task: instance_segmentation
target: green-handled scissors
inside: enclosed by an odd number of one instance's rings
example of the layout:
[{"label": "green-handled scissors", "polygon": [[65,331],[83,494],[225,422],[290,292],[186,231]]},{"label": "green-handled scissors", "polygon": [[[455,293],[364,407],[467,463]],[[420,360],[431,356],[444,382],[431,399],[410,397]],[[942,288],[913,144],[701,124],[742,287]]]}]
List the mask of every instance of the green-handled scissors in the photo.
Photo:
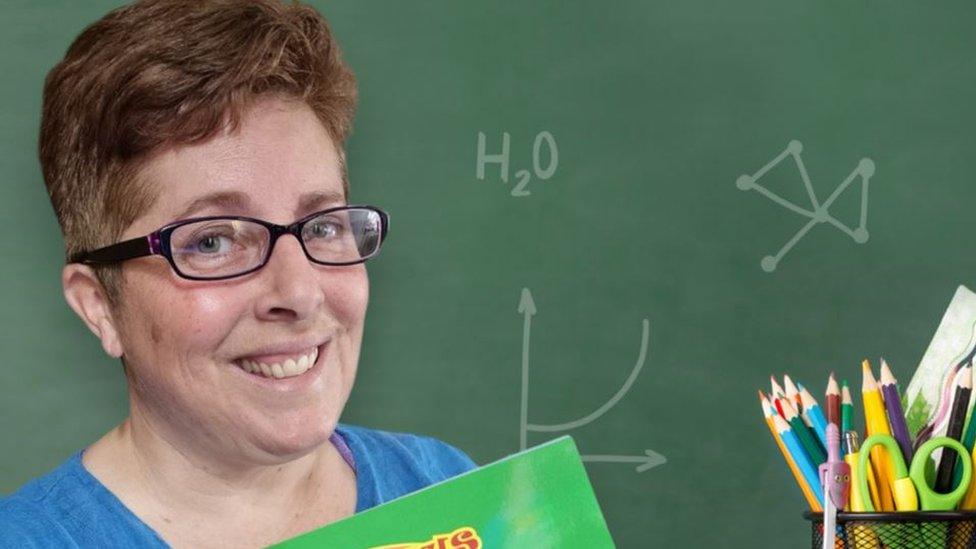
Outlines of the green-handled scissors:
[{"label": "green-handled scissors", "polygon": [[[862,500],[866,511],[874,512],[868,485],[869,459],[871,449],[879,444],[887,450],[894,469],[893,494],[897,511],[948,511],[954,510],[967,492],[972,476],[972,459],[964,446],[956,440],[946,436],[930,439],[916,451],[909,469],[905,463],[904,458],[895,439],[891,435],[877,434],[867,438],[861,448],[859,458],[859,479]],[[945,494],[936,492],[926,479],[926,468],[932,453],[938,448],[956,451],[961,459],[962,477],[955,489]],[[931,548],[943,548],[948,531],[946,523],[926,522],[922,518],[919,535]],[[884,543],[893,547],[900,547],[905,544],[895,530],[886,526],[875,529]]]},{"label": "green-handled scissors", "polygon": [[[894,470],[893,488],[896,511],[948,511],[955,509],[965,494],[969,486],[972,474],[972,459],[964,446],[959,442],[949,437],[937,437],[929,440],[916,451],[909,470],[906,465],[900,449],[896,441],[891,435],[878,434],[868,437],[860,449],[859,462],[859,479],[862,499],[865,509],[869,512],[875,512],[870,496],[867,477],[870,452],[874,446],[881,445],[888,451]],[[938,448],[952,449],[959,454],[962,468],[962,479],[953,491],[943,494],[935,491],[926,479],[925,470],[931,455]]]}]

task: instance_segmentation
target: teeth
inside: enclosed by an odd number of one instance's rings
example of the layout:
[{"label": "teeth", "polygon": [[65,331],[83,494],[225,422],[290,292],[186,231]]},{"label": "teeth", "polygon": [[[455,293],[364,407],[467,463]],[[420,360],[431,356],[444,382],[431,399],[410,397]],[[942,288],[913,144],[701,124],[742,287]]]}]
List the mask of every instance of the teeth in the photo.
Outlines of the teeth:
[{"label": "teeth", "polygon": [[293,376],[297,371],[297,364],[293,359],[288,359],[282,364],[281,368],[284,376]]},{"label": "teeth", "polygon": [[269,364],[245,360],[239,361],[238,365],[247,372],[266,377],[279,379],[301,375],[313,366],[318,356],[318,348],[308,355],[301,356],[297,361],[293,359],[288,359],[281,363],[275,363]]}]

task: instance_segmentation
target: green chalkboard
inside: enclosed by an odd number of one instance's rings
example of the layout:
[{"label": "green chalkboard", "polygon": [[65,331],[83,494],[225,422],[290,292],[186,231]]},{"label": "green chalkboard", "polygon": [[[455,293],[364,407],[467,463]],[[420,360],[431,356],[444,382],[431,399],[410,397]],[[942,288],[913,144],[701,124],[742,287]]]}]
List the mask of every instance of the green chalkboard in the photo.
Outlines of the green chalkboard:
[{"label": "green chalkboard", "polygon": [[[352,201],[377,204],[391,213],[392,231],[382,255],[369,265],[371,297],[357,382],[343,420],[372,427],[425,433],[450,441],[484,463],[563,434],[574,436],[613,536],[620,547],[674,546],[775,547],[809,544],[804,502],[763,423],[755,391],[784,371],[822,393],[829,369],[857,383],[860,359],[885,355],[901,382],[907,383],[958,283],[976,287],[976,255],[970,249],[976,199],[976,66],[973,4],[771,0],[651,2],[517,1],[342,1],[314,2],[329,19],[359,80],[361,99],[349,151]],[[7,0],[0,18],[0,290],[0,350],[0,494],[48,470],[122,420],[127,410],[123,374],[66,306],[60,292],[61,238],[42,183],[35,152],[42,81],[76,34],[118,2]]]}]

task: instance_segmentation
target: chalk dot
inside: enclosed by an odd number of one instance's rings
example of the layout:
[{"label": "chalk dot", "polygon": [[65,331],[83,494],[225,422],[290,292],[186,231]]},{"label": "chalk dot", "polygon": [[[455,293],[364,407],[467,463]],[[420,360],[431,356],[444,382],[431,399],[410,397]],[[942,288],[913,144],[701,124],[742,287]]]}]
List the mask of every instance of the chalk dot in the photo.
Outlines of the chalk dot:
[{"label": "chalk dot", "polygon": [[862,176],[866,177],[870,177],[874,175],[875,171],[875,165],[873,161],[868,158],[863,158],[859,164],[859,170]]},{"label": "chalk dot", "polygon": [[736,179],[736,185],[738,189],[745,191],[750,190],[754,182],[752,177],[748,175],[742,175]]},{"label": "chalk dot", "polygon": [[801,142],[797,140],[792,140],[788,145],[787,150],[792,154],[797,155],[801,153],[803,149],[803,146]]},{"label": "chalk dot", "polygon": [[869,234],[866,228],[858,228],[854,230],[853,235],[855,242],[862,244],[868,241],[869,237]]},{"label": "chalk dot", "polygon": [[769,272],[776,270],[777,262],[774,256],[765,256],[761,262],[761,267],[764,271]]}]

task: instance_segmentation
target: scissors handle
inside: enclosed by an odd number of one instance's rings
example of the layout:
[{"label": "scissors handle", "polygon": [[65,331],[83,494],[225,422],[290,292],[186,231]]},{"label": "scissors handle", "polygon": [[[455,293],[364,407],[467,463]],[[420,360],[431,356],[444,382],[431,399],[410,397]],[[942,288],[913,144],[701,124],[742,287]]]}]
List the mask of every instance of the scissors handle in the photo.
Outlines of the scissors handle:
[{"label": "scissors handle", "polygon": [[866,439],[859,452],[859,475],[860,490],[864,508],[869,512],[875,511],[870,495],[867,478],[871,470],[870,455],[872,449],[876,446],[881,446],[886,449],[893,469],[894,478],[892,479],[896,511],[917,511],[918,501],[915,489],[909,477],[909,472],[896,440],[891,435],[881,434],[875,434]]},{"label": "scissors handle", "polygon": [[[911,466],[909,475],[916,487],[922,511],[945,511],[954,510],[967,491],[972,477],[972,459],[964,446],[955,439],[943,436],[931,439],[922,445],[915,454]],[[957,452],[961,458],[962,474],[961,480],[954,490],[945,494],[937,492],[928,483],[925,476],[926,465],[933,451],[940,447]]]}]

